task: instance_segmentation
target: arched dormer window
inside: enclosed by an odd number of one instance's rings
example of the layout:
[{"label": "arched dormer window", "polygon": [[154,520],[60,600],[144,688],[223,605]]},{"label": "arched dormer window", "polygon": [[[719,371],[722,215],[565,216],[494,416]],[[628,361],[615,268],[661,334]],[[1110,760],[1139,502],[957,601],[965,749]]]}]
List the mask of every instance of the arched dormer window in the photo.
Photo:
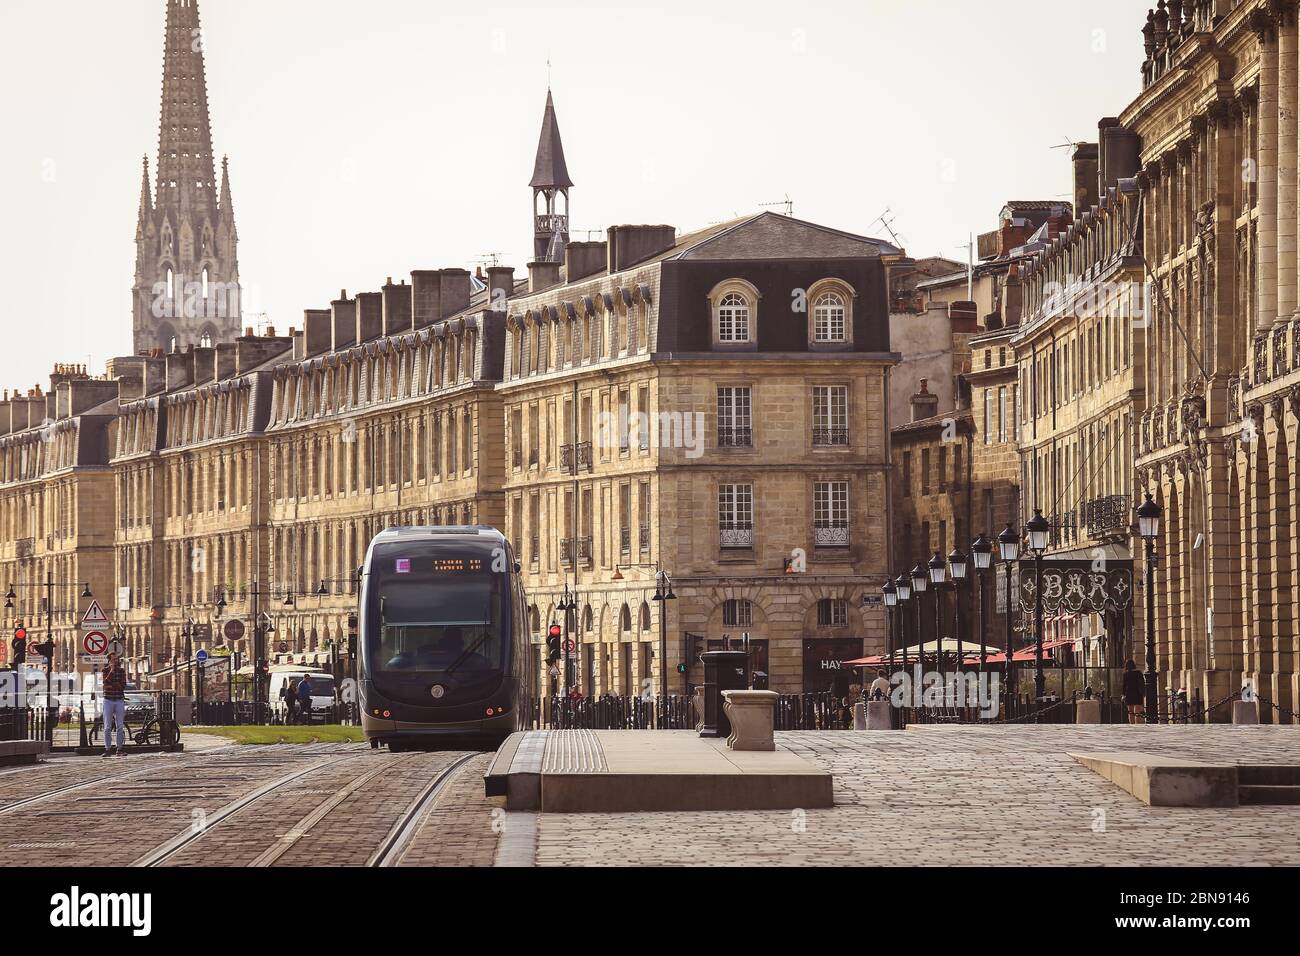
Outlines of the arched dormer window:
[{"label": "arched dormer window", "polygon": [[807,300],[810,304],[808,322],[808,342],[811,349],[850,349],[853,344],[853,312],[854,290],[841,280],[827,279],[815,283],[808,291]]},{"label": "arched dormer window", "polygon": [[719,284],[709,295],[711,313],[712,341],[714,347],[723,350],[751,350],[757,347],[757,311],[760,295],[753,285],[743,280],[733,279]]}]

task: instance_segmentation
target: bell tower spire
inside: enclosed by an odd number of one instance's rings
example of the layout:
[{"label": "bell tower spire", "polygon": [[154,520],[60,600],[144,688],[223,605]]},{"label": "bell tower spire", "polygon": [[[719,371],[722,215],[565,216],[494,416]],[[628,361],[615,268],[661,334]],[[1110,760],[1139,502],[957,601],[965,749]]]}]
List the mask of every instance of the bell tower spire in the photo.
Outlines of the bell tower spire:
[{"label": "bell tower spire", "polygon": [[[534,171],[530,184],[534,195],[535,243],[534,255],[537,261],[559,262],[564,260],[564,250],[569,238],[569,189],[574,185],[569,176],[551,92],[548,86],[547,96]],[[563,199],[562,205],[557,201]]]},{"label": "bell tower spire", "polygon": [[218,195],[206,83],[203,39],[197,0],[166,0],[164,60],[156,182],[151,202],[147,194],[147,173],[137,233],[137,272],[134,293],[133,343],[136,352],[198,343],[206,337],[213,342],[233,341],[241,327],[235,226],[229,200],[228,172],[223,161],[222,192]]}]

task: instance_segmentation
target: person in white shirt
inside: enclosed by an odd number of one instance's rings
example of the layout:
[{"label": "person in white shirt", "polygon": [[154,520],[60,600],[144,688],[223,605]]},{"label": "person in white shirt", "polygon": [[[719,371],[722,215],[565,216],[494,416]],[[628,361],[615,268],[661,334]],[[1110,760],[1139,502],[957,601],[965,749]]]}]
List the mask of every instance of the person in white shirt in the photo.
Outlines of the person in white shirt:
[{"label": "person in white shirt", "polygon": [[881,669],[877,671],[877,676],[870,686],[868,696],[870,700],[884,700],[888,699],[890,692],[890,684],[887,678],[885,670]]}]

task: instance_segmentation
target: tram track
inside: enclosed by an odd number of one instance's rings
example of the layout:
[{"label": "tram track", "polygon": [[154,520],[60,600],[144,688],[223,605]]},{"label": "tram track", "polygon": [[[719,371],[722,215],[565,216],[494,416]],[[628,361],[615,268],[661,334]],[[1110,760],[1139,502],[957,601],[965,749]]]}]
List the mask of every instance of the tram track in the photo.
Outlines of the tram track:
[{"label": "tram track", "polygon": [[377,849],[366,862],[367,867],[384,868],[396,866],[417,832],[427,810],[464,765],[477,756],[477,751],[461,755],[444,768],[424,787],[398,819]]}]

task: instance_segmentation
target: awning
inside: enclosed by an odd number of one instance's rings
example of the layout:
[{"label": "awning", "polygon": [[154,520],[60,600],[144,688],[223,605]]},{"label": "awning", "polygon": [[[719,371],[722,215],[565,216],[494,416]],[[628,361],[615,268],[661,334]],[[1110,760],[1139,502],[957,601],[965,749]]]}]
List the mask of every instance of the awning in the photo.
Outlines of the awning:
[{"label": "awning", "polygon": [[[869,666],[882,664],[892,661],[901,663],[905,656],[910,662],[921,656],[934,656],[936,648],[936,641],[928,641],[920,644],[912,645],[904,649],[895,651],[890,655],[876,655],[842,662],[842,666]],[[960,642],[952,638],[945,638],[938,644],[944,655],[957,656],[959,645],[964,659],[968,659],[973,655],[977,661],[979,657],[979,644],[966,640]],[[986,644],[988,653],[1001,653],[1000,649]]]},{"label": "awning", "polygon": [[[1013,653],[1013,662],[1033,662],[1036,658],[1036,645],[1032,645]],[[1056,648],[1074,644],[1076,639],[1063,639],[1061,640],[1045,641],[1043,645],[1044,659],[1052,659],[1051,651]],[[1000,651],[995,655],[991,653],[987,659],[987,663],[1006,663],[1005,654]]]}]

